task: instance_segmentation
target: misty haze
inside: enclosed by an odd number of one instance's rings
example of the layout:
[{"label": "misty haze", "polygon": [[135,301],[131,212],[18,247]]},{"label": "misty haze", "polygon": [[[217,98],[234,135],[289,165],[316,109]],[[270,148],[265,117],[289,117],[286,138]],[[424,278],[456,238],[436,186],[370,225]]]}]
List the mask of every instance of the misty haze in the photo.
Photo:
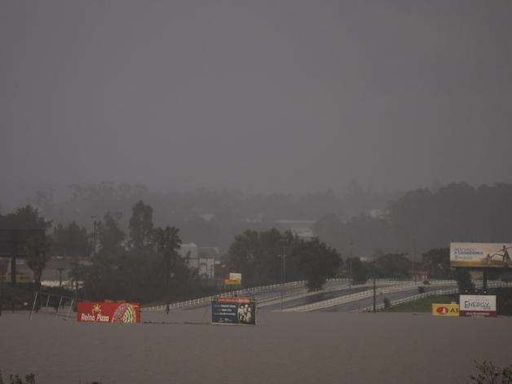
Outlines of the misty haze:
[{"label": "misty haze", "polygon": [[493,375],[504,383],[512,382],[511,336],[512,290],[512,6],[511,0],[381,1],[32,0],[0,0],[0,383],[18,384],[73,383],[318,383],[490,383]]}]

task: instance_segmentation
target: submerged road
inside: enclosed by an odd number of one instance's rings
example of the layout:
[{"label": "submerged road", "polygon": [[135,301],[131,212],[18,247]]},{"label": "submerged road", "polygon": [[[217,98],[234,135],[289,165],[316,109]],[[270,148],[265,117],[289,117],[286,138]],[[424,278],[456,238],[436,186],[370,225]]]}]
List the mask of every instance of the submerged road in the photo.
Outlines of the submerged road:
[{"label": "submerged road", "polygon": [[435,318],[428,314],[319,312],[303,313],[259,312],[256,326],[216,326],[208,324],[210,314],[208,308],[186,311],[172,311],[169,316],[159,312],[143,313],[143,320],[153,322],[137,325],[89,324],[66,321],[45,315],[36,315],[29,321],[26,313],[18,314],[5,313],[0,319],[0,358],[3,375],[35,373],[37,384],[59,384],[100,382],[104,384],[141,383],[164,384],[195,384],[199,383],[222,384],[294,384],[298,383],[313,384],[365,384],[369,383],[392,384],[468,383],[470,374],[474,373],[474,360],[489,360],[499,365],[510,364],[511,318]]}]

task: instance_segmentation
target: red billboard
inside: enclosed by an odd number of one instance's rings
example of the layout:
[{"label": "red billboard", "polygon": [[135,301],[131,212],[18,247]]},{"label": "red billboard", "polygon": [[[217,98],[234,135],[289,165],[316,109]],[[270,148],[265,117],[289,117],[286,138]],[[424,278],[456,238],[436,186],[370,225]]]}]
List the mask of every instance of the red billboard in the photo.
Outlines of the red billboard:
[{"label": "red billboard", "polygon": [[140,323],[140,304],[121,302],[80,302],[77,306],[77,321],[82,322],[118,323]]}]

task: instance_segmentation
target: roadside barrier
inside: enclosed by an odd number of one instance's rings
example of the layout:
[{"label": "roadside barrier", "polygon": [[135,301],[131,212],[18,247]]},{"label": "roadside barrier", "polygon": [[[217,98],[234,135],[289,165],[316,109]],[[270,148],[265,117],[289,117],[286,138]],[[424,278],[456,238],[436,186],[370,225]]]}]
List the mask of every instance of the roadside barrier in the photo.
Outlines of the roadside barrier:
[{"label": "roadside barrier", "polygon": [[[458,288],[452,288],[450,289],[443,289],[430,291],[415,295],[390,301],[390,306],[392,307],[401,304],[415,301],[426,297],[440,295],[456,294],[460,292]],[[488,288],[512,287],[512,283],[508,282],[496,281],[492,281],[488,282]],[[369,312],[373,311],[373,305],[357,310],[353,312]],[[382,311],[385,307],[384,303],[376,304],[376,311]]]},{"label": "roadside barrier", "polygon": [[[297,281],[280,284],[275,284],[249,288],[233,291],[229,291],[210,296],[186,300],[169,304],[169,308],[170,310],[190,308],[207,305],[215,298],[220,296],[229,297],[249,295],[254,295],[258,294],[275,292],[287,289],[295,289],[305,287],[306,282],[303,280],[301,281]],[[167,307],[167,304],[159,304],[161,305],[146,306],[142,307],[140,311],[165,311]],[[348,281],[348,279],[342,278],[336,278],[334,279],[328,279],[326,284],[339,284]],[[274,297],[270,299],[276,299]]]},{"label": "roadside barrier", "polygon": [[[338,290],[340,285],[349,283],[349,279],[345,278],[327,279],[326,286],[323,290],[312,292],[305,292],[302,294],[296,295],[292,298],[288,298],[291,290],[305,288],[305,280],[299,281],[248,288],[234,291],[229,291],[210,296],[197,298],[173,303],[169,303],[169,310],[186,309],[208,305],[214,299],[220,296],[229,297],[249,295],[252,296],[268,293],[269,296],[263,297],[258,300],[263,306],[278,303],[281,299],[281,291],[289,291],[284,293],[285,298],[284,301],[287,301],[320,293]],[[303,306],[285,309],[284,311],[294,311],[298,312],[322,309],[362,299],[372,295],[372,290],[368,290],[360,292],[310,304]],[[379,293],[386,293],[397,292],[401,289],[424,285],[423,283],[405,280],[389,279],[376,279],[376,284],[379,289]],[[165,304],[143,306],[140,311],[165,311],[168,305],[164,303]],[[432,280],[429,285],[456,285],[455,280]],[[363,287],[371,287],[373,283],[370,281],[366,283],[352,286]],[[398,287],[391,290],[381,290],[387,286]]]}]

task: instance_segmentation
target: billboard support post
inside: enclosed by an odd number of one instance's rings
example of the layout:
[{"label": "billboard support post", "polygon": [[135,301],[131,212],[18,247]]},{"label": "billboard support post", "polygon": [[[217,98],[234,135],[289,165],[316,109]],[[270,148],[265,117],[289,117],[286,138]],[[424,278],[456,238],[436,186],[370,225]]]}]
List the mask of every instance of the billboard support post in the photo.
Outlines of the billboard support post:
[{"label": "billboard support post", "polygon": [[2,315],[3,303],[3,279],[4,279],[2,271],[0,271],[0,316]]}]

